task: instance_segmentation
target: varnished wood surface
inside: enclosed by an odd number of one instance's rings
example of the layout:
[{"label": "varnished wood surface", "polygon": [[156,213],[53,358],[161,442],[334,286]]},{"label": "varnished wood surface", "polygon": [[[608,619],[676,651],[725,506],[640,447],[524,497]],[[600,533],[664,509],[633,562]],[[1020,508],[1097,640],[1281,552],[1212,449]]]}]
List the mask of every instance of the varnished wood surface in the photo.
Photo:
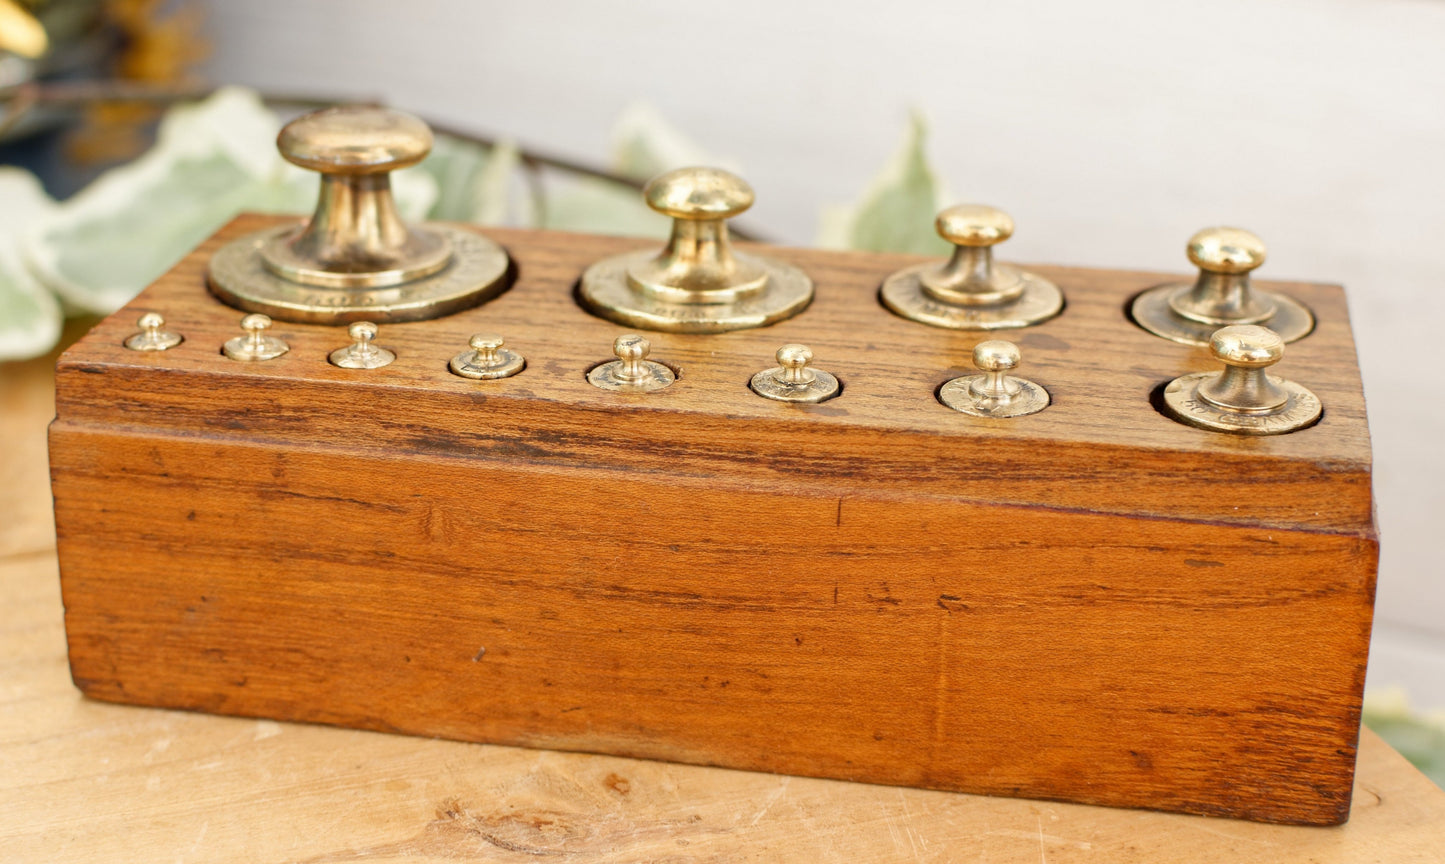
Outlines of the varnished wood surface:
[{"label": "varnished wood surface", "polygon": [[1436,862],[1445,843],[1445,795],[1366,729],[1362,736],[1351,821],[1337,828],[1305,828],[778,776],[627,759],[448,742],[330,728],[114,705],[83,699],[68,679],[49,514],[43,429],[49,416],[48,379],[41,367],[1,367],[0,473],[9,479],[0,560],[0,855],[9,862],[182,862],[424,862],[565,860],[579,862],[987,862],[991,864],[1335,864]]},{"label": "varnished wood surface", "polygon": [[[208,255],[222,243],[277,220],[242,216],[76,346],[61,360],[61,418],[66,424],[152,427],[190,433],[447,458],[522,460],[541,466],[585,462],[600,467],[705,478],[725,474],[739,484],[822,483],[866,469],[871,488],[1061,508],[1371,534],[1369,439],[1343,291],[1328,285],[1266,283],[1310,304],[1320,320],[1316,333],[1290,346],[1278,372],[1310,386],[1326,406],[1321,424],[1291,435],[1262,438],[1222,435],[1182,426],[1154,410],[1149,394],[1177,375],[1217,367],[1205,350],[1154,338],[1126,320],[1125,304],[1136,292],[1179,275],[1037,267],[1065,290],[1067,311],[1050,322],[1010,334],[1024,350],[1022,373],[1048,388],[1054,404],[1039,415],[1005,421],[972,419],[941,406],[932,395],[944,381],[970,371],[971,348],[989,335],[941,330],[900,319],[880,307],[876,288],[891,271],[922,259],[899,255],[768,250],[813,275],[818,297],[805,313],[769,328],[706,336],[651,334],[653,358],[676,365],[682,380],[666,390],[640,397],[601,392],[584,381],[585,370],[610,357],[612,340],[626,329],[584,313],[570,291],[588,263],[648,242],[551,232],[491,231],[518,263],[514,288],[483,306],[440,320],[383,327],[377,342],[398,352],[396,364],[366,373],[334,368],[326,354],[347,342],[343,328],[279,323],[273,331],[291,344],[290,354],[266,363],[238,364],[219,355],[221,342],[238,334],[239,314],[200,291]],[[783,404],[754,397],[746,383],[785,342],[803,342],[844,385],[843,396],[814,407]],[[446,363],[479,330],[497,330],[528,359],[528,369],[513,378],[482,384],[448,374]],[[188,341],[170,352],[138,353],[120,347],[141,311],[160,310]],[[103,371],[106,385],[84,378]]]},{"label": "varnished wood surface", "polygon": [[[518,261],[519,283],[498,301],[450,320],[385,328],[380,343],[399,351],[395,366],[357,374],[324,363],[342,329],[280,325],[293,352],[273,363],[235,364],[217,353],[239,316],[199,292],[204,249],[73,348],[61,362],[52,458],[73,676],[88,695],[109,700],[879,782],[1311,823],[1335,823],[1347,816],[1378,552],[1369,511],[1368,436],[1339,289],[1289,286],[1320,314],[1320,330],[1287,354],[1327,407],[1320,426],[1278,439],[1239,439],[1182,427],[1153,412],[1148,391],[1199,362],[1202,352],[1148,337],[1122,318],[1124,301],[1159,275],[1054,270],[1071,303],[1065,317],[1020,335],[1031,375],[1056,397],[1048,412],[1018,421],[976,422],[938,406],[931,393],[978,339],[892,319],[872,297],[878,281],[907,258],[778,251],[815,274],[820,297],[805,315],[767,330],[706,337],[656,336],[655,357],[678,364],[682,379],[663,393],[627,398],[592,389],[581,377],[621,330],[577,311],[567,291],[584,264],[629,242],[573,235],[496,232]],[[839,400],[804,409],[754,398],[745,384],[781,341],[805,341],[846,386]],[[529,370],[494,387],[449,376],[444,362],[479,328],[501,330],[529,359]],[[188,342],[150,357],[117,347],[140,309],[162,311]]]}]

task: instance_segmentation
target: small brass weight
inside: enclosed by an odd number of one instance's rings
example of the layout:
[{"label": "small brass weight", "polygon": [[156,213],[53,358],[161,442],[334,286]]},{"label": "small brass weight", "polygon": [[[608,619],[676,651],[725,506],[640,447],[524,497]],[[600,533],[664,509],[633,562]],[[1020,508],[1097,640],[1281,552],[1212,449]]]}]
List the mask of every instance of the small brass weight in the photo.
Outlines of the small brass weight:
[{"label": "small brass weight", "polygon": [[1020,365],[1021,353],[1016,344],[1002,340],[988,340],[978,344],[973,351],[973,363],[982,374],[964,376],[950,380],[939,389],[939,402],[958,412],[978,417],[993,418],[1010,418],[1030,415],[1046,409],[1051,401],[1048,392],[1041,386],[1029,380],[1008,374]]},{"label": "small brass weight", "polygon": [[1213,431],[1245,435],[1270,435],[1287,433],[1313,425],[1322,414],[1321,402],[1315,394],[1298,383],[1267,374],[1265,370],[1283,358],[1285,340],[1271,329],[1255,325],[1235,325],[1219,329],[1211,335],[1210,348],[1213,356],[1224,364],[1223,371],[1186,374],[1170,382],[1163,392],[1164,406],[1169,416],[1182,423]]},{"label": "small brass weight", "polygon": [[328,324],[425,320],[452,314],[505,291],[509,260],[501,246],[463,227],[441,223],[407,226],[401,219],[392,196],[389,172],[419,163],[431,151],[432,133],[423,121],[402,112],[372,107],[352,106],[328,109],[297,118],[282,129],[276,145],[289,162],[322,173],[318,207],[308,222],[264,230],[224,246],[210,260],[208,280],[212,292],[232,306],[289,321]]},{"label": "small brass weight", "polygon": [[1064,300],[1060,288],[1037,274],[993,261],[992,247],[1010,238],[1015,228],[1012,219],[1002,211],[986,205],[966,204],[949,207],[938,214],[935,225],[937,232],[956,247],[947,262],[916,265],[891,274],[883,284],[879,294],[884,305],[899,316],[937,327],[965,330],[991,330],[1027,327],[1058,315]]},{"label": "small brass weight", "polygon": [[775,355],[778,366],[758,372],[751,378],[749,386],[758,396],[775,401],[802,403],[818,403],[838,395],[841,388],[838,379],[829,372],[809,367],[814,357],[812,351],[805,345],[789,343],[779,348]]},{"label": "small brass weight", "polygon": [[631,253],[605,259],[591,266],[582,277],[579,294],[582,305],[598,317],[646,330],[697,333],[712,333],[759,327],[791,317],[806,307],[813,297],[813,282],[798,268],[767,258],[733,251],[725,220],[746,211],[754,201],[754,192],[744,180],[722,169],[695,167],[675,170],[651,180],[643,191],[649,207],[674,219],[671,237],[662,252]]}]

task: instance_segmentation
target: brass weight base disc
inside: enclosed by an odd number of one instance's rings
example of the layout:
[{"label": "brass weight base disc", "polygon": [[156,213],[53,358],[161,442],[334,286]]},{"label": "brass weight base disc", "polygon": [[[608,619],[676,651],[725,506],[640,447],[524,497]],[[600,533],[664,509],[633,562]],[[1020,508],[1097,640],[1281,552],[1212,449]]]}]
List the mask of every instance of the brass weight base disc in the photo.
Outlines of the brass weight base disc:
[{"label": "brass weight base disc", "polygon": [[350,289],[399,285],[433,275],[447,267],[455,254],[448,234],[433,227],[412,228],[415,250],[404,264],[393,269],[373,272],[333,272],[315,267],[312,262],[296,253],[290,244],[304,229],[304,224],[271,236],[259,249],[265,268],[286,280],[315,286]]},{"label": "brass weight base disc", "polygon": [[1196,396],[1199,385],[1218,376],[1219,372],[1200,372],[1182,376],[1170,382],[1163,392],[1164,407],[1171,418],[1185,424],[1209,430],[1244,435],[1270,435],[1288,433],[1311,425],[1319,419],[1322,410],[1320,401],[1311,391],[1295,382],[1269,375],[1269,381],[1287,391],[1288,399],[1280,409],[1266,414],[1248,414],[1228,411],[1211,404]]},{"label": "brass weight base disc", "polygon": [[607,258],[592,265],[583,275],[578,294],[582,306],[594,315],[622,324],[644,330],[689,333],[715,333],[760,327],[789,318],[803,310],[811,302],[814,293],[811,279],[800,269],[774,260],[756,256],[734,255],[762,267],[768,274],[767,286],[760,294],[731,303],[714,304],[672,303],[653,298],[630,286],[627,273],[630,265],[656,257],[656,251],[644,251]]},{"label": "brass weight base disc", "polygon": [[[1160,337],[1183,344],[1208,346],[1214,332],[1227,324],[1213,324],[1194,321],[1178,315],[1170,306],[1170,301],[1176,294],[1189,291],[1193,286],[1189,283],[1173,283],[1149,289],[1135,298],[1130,307],[1130,315],[1140,327]],[[1308,307],[1289,297],[1278,293],[1256,291],[1257,296],[1275,303],[1275,313],[1267,319],[1256,323],[1275,331],[1287,343],[1297,341],[1312,332],[1315,324],[1314,318]]]},{"label": "brass weight base disc", "polygon": [[940,402],[953,410],[973,416],[989,418],[1007,418],[1030,415],[1043,410],[1050,404],[1050,397],[1046,390],[1034,382],[1017,378],[1012,379],[1021,387],[1019,393],[1005,403],[995,400],[977,400],[969,390],[972,383],[985,379],[986,375],[972,375],[953,379],[945,383],[940,389],[938,396]]},{"label": "brass weight base disc", "polygon": [[434,275],[399,285],[373,288],[328,288],[291,282],[268,271],[262,260],[259,249],[277,235],[295,230],[292,224],[254,233],[222,247],[210,259],[207,283],[211,291],[226,304],[243,310],[263,313],[279,320],[302,323],[341,324],[363,321],[382,323],[437,319],[500,295],[508,286],[509,256],[500,245],[469,230],[443,223],[427,223],[427,228],[448,238],[454,253],[453,263]]},{"label": "brass weight base disc", "polygon": [[[925,292],[919,278],[923,272],[937,268],[937,263],[927,263],[903,269],[889,276],[880,290],[880,298],[888,309],[902,317],[937,327],[965,330],[992,330],[1022,328],[1047,320],[1059,314],[1063,306],[1063,295],[1059,288],[1046,279],[1023,270],[1015,271],[1024,283],[1023,293],[1005,304],[970,306],[951,304],[937,300]],[[1008,265],[994,265],[1001,269]]]},{"label": "brass weight base disc", "polygon": [[471,350],[462,352],[453,357],[449,363],[449,370],[455,375],[476,380],[495,380],[510,377],[525,369],[525,360],[520,354],[505,348],[499,348],[495,350],[496,360],[490,364],[478,363],[478,352]]},{"label": "brass weight base disc", "polygon": [[629,380],[620,376],[624,364],[620,359],[599,364],[588,372],[585,378],[594,386],[605,390],[628,393],[640,393],[657,391],[670,386],[676,379],[676,374],[668,367],[655,361],[643,360],[640,362],[647,374],[639,380]]},{"label": "brass weight base disc", "polygon": [[836,377],[826,371],[812,370],[815,379],[805,384],[788,384],[778,379],[785,372],[781,366],[755,373],[750,382],[750,388],[758,395],[765,398],[778,401],[810,404],[821,403],[839,394],[840,386]]}]

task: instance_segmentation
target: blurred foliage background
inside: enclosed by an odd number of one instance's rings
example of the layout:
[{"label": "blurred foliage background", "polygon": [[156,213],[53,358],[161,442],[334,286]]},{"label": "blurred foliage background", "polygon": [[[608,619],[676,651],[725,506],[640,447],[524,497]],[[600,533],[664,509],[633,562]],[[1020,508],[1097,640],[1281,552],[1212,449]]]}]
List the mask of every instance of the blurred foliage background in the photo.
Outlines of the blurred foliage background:
[{"label": "blurred foliage background", "polygon": [[[65,334],[84,331],[65,319],[94,319],[116,310],[239,211],[308,214],[315,201],[317,177],[281,160],[273,143],[284,120],[302,110],[336,103],[322,94],[266,94],[235,87],[212,88],[195,72],[208,53],[202,12],[195,5],[160,0],[0,0],[0,364],[49,355]],[[712,164],[744,172],[746,167],[689,139],[649,106],[639,102],[615,119],[608,165],[582,165],[519,145],[508,139],[441,127],[429,159],[393,177],[397,199],[404,217],[663,238],[669,221],[645,207],[637,191],[649,177],[682,165]],[[901,133],[897,150],[872,178],[859,178],[860,193],[852,205],[820,208],[816,244],[828,248],[942,254],[947,246],[931,230],[936,210],[952,200],[928,159],[926,120],[916,111]],[[1440,785],[1445,785],[1445,716],[1413,713],[1403,690],[1387,689],[1366,698],[1364,721]],[[766,240],[766,232],[744,222],[737,234]]]}]

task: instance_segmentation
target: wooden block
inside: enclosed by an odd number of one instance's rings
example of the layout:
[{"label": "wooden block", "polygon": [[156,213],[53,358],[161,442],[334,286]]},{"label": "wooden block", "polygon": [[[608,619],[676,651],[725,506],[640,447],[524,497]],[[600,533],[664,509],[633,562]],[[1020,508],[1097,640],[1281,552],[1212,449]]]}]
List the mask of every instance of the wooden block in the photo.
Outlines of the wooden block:
[{"label": "wooden block", "polygon": [[[1010,421],[970,419],[937,403],[936,387],[964,372],[979,334],[938,330],[894,317],[878,305],[876,286],[912,257],[771,249],[815,278],[818,298],[803,315],[765,329],[706,336],[651,334],[654,356],[681,373],[672,388],[640,397],[601,391],[583,379],[624,329],[581,312],[571,290],[588,263],[647,242],[546,232],[487,230],[513,254],[519,278],[498,300],[443,320],[384,326],[376,342],[399,356],[379,371],[338,370],[325,357],[346,342],[344,328],[276,323],[292,351],[274,362],[239,364],[219,354],[241,316],[204,292],[205,261],[220,244],[275,220],[241,217],[61,357],[50,451],[72,676],[86,695],[103,700],[875,782],[1314,824],[1335,824],[1348,817],[1377,560],[1364,406],[1342,290],[1331,286],[1271,283],[1314,308],[1319,329],[1290,348],[1279,372],[1311,387],[1326,407],[1320,424],[1286,436],[1244,439],[1185,427],[1158,413],[1150,395],[1174,376],[1215,366],[1206,351],[1156,339],[1126,320],[1126,300],[1167,275],[1036,267],[1066,291],[1063,316],[1009,336],[1024,348],[1024,373],[1051,392],[1050,409]],[[841,397],[812,407],[771,402],[752,395],[746,383],[788,341],[804,342],[844,384]],[[450,375],[446,363],[476,330],[500,331],[529,364],[516,378],[481,383]],[[141,354],[120,347],[139,313],[153,309],[187,337],[175,350]]]}]

